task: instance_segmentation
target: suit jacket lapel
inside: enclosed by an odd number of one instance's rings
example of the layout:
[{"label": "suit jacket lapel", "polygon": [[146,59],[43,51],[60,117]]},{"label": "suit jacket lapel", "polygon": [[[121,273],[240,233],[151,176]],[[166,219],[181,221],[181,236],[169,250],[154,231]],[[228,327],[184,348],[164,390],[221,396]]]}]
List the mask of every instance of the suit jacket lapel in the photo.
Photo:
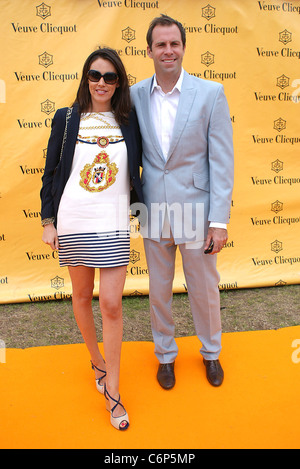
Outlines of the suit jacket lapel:
[{"label": "suit jacket lapel", "polygon": [[157,152],[165,163],[165,160],[155,129],[153,122],[153,118],[152,116],[150,99],[151,93],[151,89],[153,81],[152,77],[145,86],[139,89],[140,98],[141,102],[142,109],[144,109],[143,115],[146,127],[154,146]]},{"label": "suit jacket lapel", "polygon": [[168,157],[168,159],[171,157],[179,141],[188,119],[193,104],[195,99],[196,94],[196,90],[190,84],[189,76],[185,71],[185,76],[183,82],[176,118],[174,126],[173,135],[170,146]]}]

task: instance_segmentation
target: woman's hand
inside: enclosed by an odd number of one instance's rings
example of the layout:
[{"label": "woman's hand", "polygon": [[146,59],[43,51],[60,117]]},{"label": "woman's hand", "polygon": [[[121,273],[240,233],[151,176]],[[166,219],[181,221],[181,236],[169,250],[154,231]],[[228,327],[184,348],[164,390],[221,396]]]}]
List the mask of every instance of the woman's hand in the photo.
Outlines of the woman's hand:
[{"label": "woman's hand", "polygon": [[53,250],[57,250],[59,248],[59,244],[58,240],[57,231],[54,225],[55,224],[49,224],[44,227],[44,233],[43,231],[42,241],[46,244],[50,246]]}]

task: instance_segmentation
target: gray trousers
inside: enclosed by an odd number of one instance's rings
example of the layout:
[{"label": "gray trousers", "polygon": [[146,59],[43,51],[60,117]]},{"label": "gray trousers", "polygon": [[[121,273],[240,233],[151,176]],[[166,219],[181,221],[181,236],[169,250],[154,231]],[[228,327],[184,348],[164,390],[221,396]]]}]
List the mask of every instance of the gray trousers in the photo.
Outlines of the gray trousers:
[{"label": "gray trousers", "polygon": [[[220,295],[218,286],[220,279],[217,269],[217,255],[204,255],[204,246],[196,249],[187,249],[187,244],[181,244],[179,248],[182,256],[183,266],[196,333],[202,345],[200,352],[206,360],[217,360],[221,351],[221,340]],[[173,363],[178,355],[178,348],[174,338],[175,334],[175,326],[172,316],[173,282],[175,271],[175,260],[177,247],[171,234],[169,239],[162,238],[160,242],[144,239],[144,243],[150,279],[149,292],[152,330],[155,347],[155,353],[160,363]]]}]

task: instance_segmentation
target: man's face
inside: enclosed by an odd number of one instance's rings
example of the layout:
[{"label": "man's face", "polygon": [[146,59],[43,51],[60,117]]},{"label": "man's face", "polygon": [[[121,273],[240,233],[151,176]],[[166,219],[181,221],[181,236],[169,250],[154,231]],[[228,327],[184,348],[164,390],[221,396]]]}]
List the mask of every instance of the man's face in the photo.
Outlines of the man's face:
[{"label": "man's face", "polygon": [[154,28],[152,36],[153,41],[151,50],[148,45],[148,56],[153,59],[155,69],[157,74],[170,74],[170,76],[179,76],[181,72],[183,59],[185,52],[185,48],[183,45],[181,34],[179,29],[176,25],[168,26],[163,26],[159,25]]}]

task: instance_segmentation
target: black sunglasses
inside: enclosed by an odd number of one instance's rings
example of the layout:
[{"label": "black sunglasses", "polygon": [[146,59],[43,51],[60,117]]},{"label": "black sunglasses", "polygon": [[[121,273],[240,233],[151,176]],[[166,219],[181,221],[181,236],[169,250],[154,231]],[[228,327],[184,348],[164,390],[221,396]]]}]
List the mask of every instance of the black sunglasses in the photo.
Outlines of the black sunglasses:
[{"label": "black sunglasses", "polygon": [[113,72],[109,72],[102,75],[99,71],[95,70],[89,70],[87,74],[88,78],[91,82],[98,82],[103,78],[106,84],[113,85],[117,83],[119,78],[117,74]]}]

